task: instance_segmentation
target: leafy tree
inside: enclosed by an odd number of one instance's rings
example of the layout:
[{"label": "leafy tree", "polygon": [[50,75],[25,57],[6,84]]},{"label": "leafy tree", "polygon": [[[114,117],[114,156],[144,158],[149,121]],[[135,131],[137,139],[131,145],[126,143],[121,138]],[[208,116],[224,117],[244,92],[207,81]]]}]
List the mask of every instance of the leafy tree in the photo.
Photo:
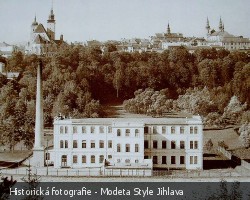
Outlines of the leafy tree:
[{"label": "leafy tree", "polygon": [[239,131],[240,133],[240,135],[239,139],[241,143],[245,148],[249,148],[250,146],[250,123],[246,124],[248,123],[244,124],[240,127]]},{"label": "leafy tree", "polygon": [[211,139],[210,139],[205,143],[205,147],[207,151],[211,151],[213,147],[213,143]]}]

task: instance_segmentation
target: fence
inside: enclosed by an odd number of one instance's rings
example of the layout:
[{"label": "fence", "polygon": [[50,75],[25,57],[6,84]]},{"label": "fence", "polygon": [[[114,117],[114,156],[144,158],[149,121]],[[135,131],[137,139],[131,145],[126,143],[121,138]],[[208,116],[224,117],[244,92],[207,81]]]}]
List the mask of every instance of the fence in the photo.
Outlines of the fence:
[{"label": "fence", "polygon": [[[110,169],[95,168],[75,169],[59,169],[45,168],[31,168],[31,173],[34,174],[41,176],[53,176],[60,177],[58,176],[75,177],[92,177],[90,176],[97,177],[103,176],[108,177],[113,177],[118,176],[116,177],[139,176],[152,176],[152,170],[150,169],[122,169],[118,168]],[[0,171],[4,174],[11,174],[28,175],[28,168],[17,168],[15,169],[3,169]]]},{"label": "fence", "polygon": [[[169,170],[171,171],[164,170],[160,170],[140,169],[107,169],[103,170],[100,168],[78,169],[53,169],[49,168],[48,171],[44,168],[38,169],[33,168],[31,173],[41,176],[64,177],[150,177],[150,176],[170,179],[179,178],[209,178],[232,177],[240,177],[239,173],[233,169],[213,170],[191,170],[193,171],[185,170]],[[15,169],[1,169],[2,174],[8,174],[12,175],[16,174],[23,175],[28,175],[28,168],[17,168]]]}]

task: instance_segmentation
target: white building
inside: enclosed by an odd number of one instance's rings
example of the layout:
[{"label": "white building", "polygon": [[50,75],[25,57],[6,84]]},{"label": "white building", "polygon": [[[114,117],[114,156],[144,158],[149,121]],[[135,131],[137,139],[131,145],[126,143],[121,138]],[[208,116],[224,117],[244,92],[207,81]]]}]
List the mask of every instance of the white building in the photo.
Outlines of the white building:
[{"label": "white building", "polygon": [[54,162],[54,168],[100,168],[105,166],[123,168],[152,168],[152,161],[155,168],[166,168],[203,169],[203,143],[202,122],[200,116],[194,116],[191,118],[97,118],[75,119],[67,119],[59,118],[54,120],[54,148],[49,151],[48,162]]}]

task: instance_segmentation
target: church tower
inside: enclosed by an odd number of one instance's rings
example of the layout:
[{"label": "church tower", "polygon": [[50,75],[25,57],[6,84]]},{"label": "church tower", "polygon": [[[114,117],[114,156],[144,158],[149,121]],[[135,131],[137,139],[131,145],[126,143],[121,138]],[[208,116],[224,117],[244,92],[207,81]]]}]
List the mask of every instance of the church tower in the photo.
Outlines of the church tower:
[{"label": "church tower", "polygon": [[51,40],[55,40],[55,17],[53,12],[53,8],[52,6],[49,17],[47,21],[47,32],[49,36],[49,37]]},{"label": "church tower", "polygon": [[206,23],[207,34],[211,33],[210,32],[210,27],[208,17],[207,19],[207,25]]},{"label": "church tower", "polygon": [[167,34],[171,34],[170,26],[168,22],[167,33]]},{"label": "church tower", "polygon": [[36,14],[33,22],[31,26],[31,32],[30,37],[30,41],[33,41],[34,39],[34,32],[36,29],[38,25],[37,21],[36,20]]},{"label": "church tower", "polygon": [[222,33],[223,31],[224,27],[223,29],[223,24],[220,16],[219,29]]}]

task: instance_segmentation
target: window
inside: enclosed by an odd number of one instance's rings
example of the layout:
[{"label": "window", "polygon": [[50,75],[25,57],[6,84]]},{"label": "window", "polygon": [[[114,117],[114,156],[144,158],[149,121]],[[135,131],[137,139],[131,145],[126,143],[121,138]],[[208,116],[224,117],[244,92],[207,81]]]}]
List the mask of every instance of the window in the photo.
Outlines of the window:
[{"label": "window", "polygon": [[46,153],[45,155],[45,159],[48,160],[50,160],[50,153]]},{"label": "window", "polygon": [[82,148],[86,148],[86,140],[82,140]]},{"label": "window", "polygon": [[167,157],[166,156],[162,156],[162,164],[167,164]]},{"label": "window", "polygon": [[139,130],[137,129],[135,129],[135,137],[139,137]]},{"label": "window", "polygon": [[158,164],[158,160],[157,156],[153,156],[153,164]]},{"label": "window", "polygon": [[149,148],[149,145],[148,140],[145,140],[144,143],[144,148],[147,149]]},{"label": "window", "polygon": [[117,163],[120,163],[121,161],[121,159],[117,159]]},{"label": "window", "polygon": [[130,131],[131,130],[127,129],[126,130],[125,136],[129,137],[130,135]]},{"label": "window", "polygon": [[130,159],[126,159],[125,162],[125,163],[129,164],[130,163]]},{"label": "window", "polygon": [[139,160],[137,159],[136,158],[135,163],[139,163]]},{"label": "window", "polygon": [[78,147],[77,143],[77,140],[73,140],[73,148],[78,148],[77,145]]},{"label": "window", "polygon": [[73,163],[76,164],[77,162],[77,155],[73,155]]},{"label": "window", "polygon": [[156,149],[158,148],[158,145],[157,140],[153,140],[153,148]]},{"label": "window", "polygon": [[180,141],[180,149],[185,149],[185,141]]},{"label": "window", "polygon": [[176,164],[176,157],[175,156],[171,156],[171,164]]},{"label": "window", "polygon": [[193,127],[190,127],[190,134],[193,134]]},{"label": "window", "polygon": [[197,156],[190,156],[190,164],[197,164],[198,163]]},{"label": "window", "polygon": [[102,133],[104,133],[104,127],[102,126],[99,127],[99,132]]},{"label": "window", "polygon": [[144,159],[148,159],[150,157],[148,156],[144,156]]},{"label": "window", "polygon": [[193,149],[194,148],[194,144],[193,141],[190,141],[190,149]]},{"label": "window", "polygon": [[135,152],[139,152],[139,144],[135,144]]},{"label": "window", "polygon": [[117,152],[121,152],[121,148],[120,144],[117,144]]},{"label": "window", "polygon": [[117,136],[121,136],[121,130],[119,129],[117,129]]},{"label": "window", "polygon": [[149,127],[144,127],[144,133],[147,134],[149,133]]},{"label": "window", "polygon": [[198,141],[194,141],[194,149],[198,149]]},{"label": "window", "polygon": [[171,149],[176,149],[176,142],[175,141],[171,141]]},{"label": "window", "polygon": [[91,133],[95,133],[95,127],[91,126]]},{"label": "window", "polygon": [[75,126],[73,126],[73,134],[77,134],[77,127]]},{"label": "window", "polygon": [[103,163],[104,159],[104,157],[105,156],[101,155],[99,157],[99,163]]},{"label": "window", "polygon": [[62,155],[61,160],[61,165],[63,166],[67,166],[67,155]]},{"label": "window", "polygon": [[91,148],[95,148],[95,141],[91,140]]},{"label": "window", "polygon": [[60,148],[64,148],[64,144],[62,143],[64,143],[63,140],[60,140]]},{"label": "window", "polygon": [[95,156],[93,155],[91,155],[91,163],[95,163]]},{"label": "window", "polygon": [[108,155],[108,159],[112,159],[112,155]]},{"label": "window", "polygon": [[108,133],[112,133],[112,127],[110,125],[108,128]]},{"label": "window", "polygon": [[112,140],[108,140],[108,148],[112,148]]},{"label": "window", "polygon": [[153,126],[153,134],[157,134],[157,127],[155,126]]},{"label": "window", "polygon": [[162,133],[165,134],[166,132],[166,127],[164,125],[162,128]]},{"label": "window", "polygon": [[101,140],[99,142],[99,148],[104,148],[104,142],[105,141]]},{"label": "window", "polygon": [[82,155],[82,163],[86,163],[86,156],[84,155]]},{"label": "window", "polygon": [[198,163],[197,158],[199,157],[195,156],[194,157],[194,164],[197,164]]},{"label": "window", "polygon": [[194,129],[194,134],[197,134],[198,132],[198,128],[196,126]]},{"label": "window", "polygon": [[82,126],[82,133],[86,133],[86,127],[84,126]]},{"label": "window", "polygon": [[68,142],[69,141],[65,140],[65,148],[68,148]]},{"label": "window", "polygon": [[130,152],[130,144],[126,144],[126,152]]},{"label": "window", "polygon": [[185,164],[185,157],[184,156],[180,156],[180,164]]},{"label": "window", "polygon": [[69,127],[65,126],[65,134],[68,134],[68,128]]},{"label": "window", "polygon": [[175,134],[175,127],[171,127],[171,134]]},{"label": "window", "polygon": [[164,140],[162,142],[162,149],[166,149],[167,147],[167,142],[168,141]]},{"label": "window", "polygon": [[60,126],[60,134],[63,134],[63,126]]},{"label": "window", "polygon": [[185,131],[184,127],[180,127],[180,134],[184,134],[184,129]]}]

